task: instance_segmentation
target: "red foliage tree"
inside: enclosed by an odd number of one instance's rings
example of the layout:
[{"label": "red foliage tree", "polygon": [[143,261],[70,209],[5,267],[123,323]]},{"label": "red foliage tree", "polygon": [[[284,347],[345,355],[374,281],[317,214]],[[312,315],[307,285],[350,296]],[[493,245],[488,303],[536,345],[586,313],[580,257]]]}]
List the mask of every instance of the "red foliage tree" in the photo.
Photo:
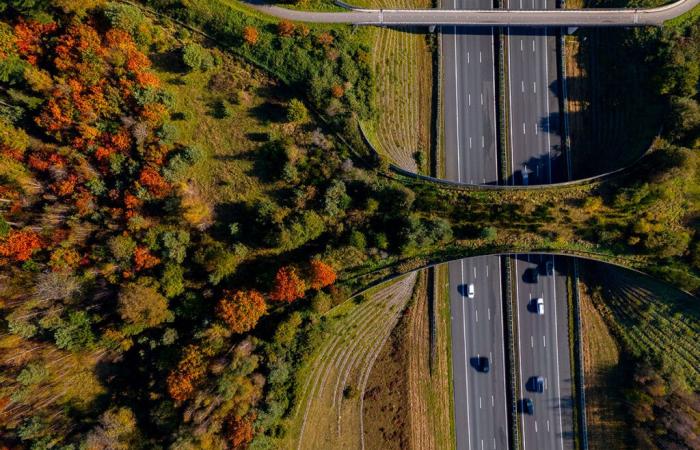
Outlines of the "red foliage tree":
[{"label": "red foliage tree", "polygon": [[267,307],[262,294],[254,290],[248,290],[246,291],[226,292],[223,298],[219,302],[217,306],[217,314],[229,327],[235,333],[243,333],[255,327],[261,316],[265,314]]},{"label": "red foliage tree", "polygon": [[270,294],[270,299],[277,301],[291,302],[303,297],[305,294],[306,287],[304,282],[299,276],[296,269],[290,266],[286,266],[279,269],[276,275],[274,288]]},{"label": "red foliage tree", "polygon": [[17,261],[26,261],[30,259],[32,254],[41,247],[42,242],[38,234],[30,230],[27,229],[18,231],[12,230],[4,242],[0,242],[0,256],[9,257]]},{"label": "red foliage tree", "polygon": [[170,186],[164,178],[152,167],[146,167],[141,172],[139,179],[140,184],[147,188],[151,193],[157,197],[162,197],[170,190]]},{"label": "red foliage tree", "polygon": [[53,22],[45,23],[41,23],[32,20],[28,21],[20,20],[14,27],[15,43],[19,53],[22,56],[32,65],[36,65],[38,57],[42,55],[46,47],[42,42],[43,38],[57,29],[57,25]]},{"label": "red foliage tree", "polygon": [[147,248],[142,246],[138,246],[134,251],[134,265],[135,271],[139,271],[145,269],[149,269],[156,266],[160,263],[160,259],[155,256],[151,254]]},{"label": "red foliage tree", "polygon": [[329,265],[319,260],[315,259],[310,262],[309,276],[308,279],[310,288],[319,289],[332,285],[336,280],[337,276],[333,268]]},{"label": "red foliage tree", "polygon": [[342,98],[345,92],[344,89],[341,85],[333,85],[331,89],[331,95],[335,98]]}]

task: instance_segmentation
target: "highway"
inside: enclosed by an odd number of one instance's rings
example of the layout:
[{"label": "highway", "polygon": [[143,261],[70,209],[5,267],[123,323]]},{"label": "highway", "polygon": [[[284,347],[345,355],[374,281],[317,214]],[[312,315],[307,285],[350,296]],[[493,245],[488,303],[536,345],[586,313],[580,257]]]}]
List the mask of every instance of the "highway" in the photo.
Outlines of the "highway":
[{"label": "highway", "polygon": [[[480,256],[449,262],[449,270],[452,346],[452,363],[454,387],[454,404],[456,443],[457,450],[508,449],[508,417],[507,413],[503,310],[502,305],[500,256]],[[489,357],[490,369],[487,374],[477,370],[479,357]],[[468,298],[467,291],[469,283],[474,283],[474,298]]]},{"label": "highway", "polygon": [[[470,184],[497,184],[498,178],[495,82],[494,47],[493,29],[489,28],[469,27],[444,27],[442,31],[442,57],[444,88],[443,107],[445,127],[445,175],[448,180]],[[448,9],[467,8],[489,8],[493,2],[489,0],[443,0],[442,7]]]},{"label": "highway", "polygon": [[[516,27],[507,29],[507,39],[509,95],[508,94],[510,118],[509,138],[512,166],[509,184],[549,184],[566,180],[566,168],[562,165],[560,119],[558,98],[559,90],[557,67],[556,38],[553,30],[542,28],[529,28]],[[508,7],[517,9],[556,8],[555,0],[508,0]],[[528,172],[527,178],[523,174],[523,170]]]},{"label": "highway", "polygon": [[[514,260],[514,272],[516,276],[514,313],[517,321],[517,340],[519,379],[521,398],[531,398],[534,408],[534,415],[519,413],[522,433],[521,437],[523,450],[574,449],[573,412],[573,387],[568,340],[567,264],[565,259],[546,255],[519,255]],[[544,389],[542,393],[532,392],[532,377],[544,377]],[[539,296],[544,299],[544,315],[537,314],[535,302]],[[546,275],[545,263],[552,260],[553,275]],[[535,271],[539,273],[536,280],[532,278]]]},{"label": "highway", "polygon": [[700,0],[679,0],[671,4],[656,8],[638,9],[599,9],[517,10],[468,10],[450,11],[438,9],[418,10],[358,9],[342,12],[322,12],[293,10],[266,4],[259,0],[247,0],[247,4],[260,11],[279,18],[297,21],[323,23],[341,23],[363,25],[407,26],[458,25],[481,26],[533,26],[537,27],[550,26],[556,27],[637,26],[649,25],[660,26],[666,21],[681,15],[699,4]]}]

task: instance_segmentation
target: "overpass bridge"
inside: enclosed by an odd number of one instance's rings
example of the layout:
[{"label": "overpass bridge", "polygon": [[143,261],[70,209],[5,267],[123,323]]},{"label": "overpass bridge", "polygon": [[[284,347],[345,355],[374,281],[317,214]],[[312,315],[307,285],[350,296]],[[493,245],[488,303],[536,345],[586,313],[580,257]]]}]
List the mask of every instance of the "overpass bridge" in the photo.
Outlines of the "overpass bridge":
[{"label": "overpass bridge", "polygon": [[543,10],[507,10],[501,9],[481,10],[399,9],[362,9],[356,8],[343,12],[320,12],[292,10],[262,3],[258,0],[251,0],[247,4],[262,12],[283,19],[305,22],[385,26],[432,26],[436,25],[457,26],[463,25],[492,27],[497,26],[568,27],[621,27],[653,25],[661,26],[664,21],[672,19],[689,11],[699,4],[700,0],[681,0],[656,8],[607,9],[602,8]]}]

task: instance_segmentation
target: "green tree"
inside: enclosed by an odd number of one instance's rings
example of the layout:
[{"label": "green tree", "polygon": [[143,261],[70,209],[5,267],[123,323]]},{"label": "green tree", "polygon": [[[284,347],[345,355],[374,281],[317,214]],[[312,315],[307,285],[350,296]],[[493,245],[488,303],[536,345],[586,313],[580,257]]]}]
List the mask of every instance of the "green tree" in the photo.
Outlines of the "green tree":
[{"label": "green tree", "polygon": [[91,328],[91,320],[87,313],[83,311],[76,311],[69,314],[67,321],[60,321],[57,325],[56,329],[54,333],[54,337],[57,347],[71,351],[76,351],[89,348],[93,345],[95,338]]},{"label": "green tree", "polygon": [[213,64],[213,59],[209,51],[198,44],[194,43],[189,43],[182,48],[182,60],[186,67],[187,66],[190,71],[199,70],[208,70]]},{"label": "green tree", "polygon": [[308,111],[305,105],[299,100],[295,98],[290,101],[287,110],[287,118],[288,122],[297,123],[301,123],[307,121],[308,117]]},{"label": "green tree", "polygon": [[115,259],[121,262],[129,261],[133,255],[137,245],[135,241],[129,235],[119,235],[111,238],[108,242],[108,246]]},{"label": "green tree", "polygon": [[346,186],[344,182],[336,179],[331,182],[331,184],[326,191],[324,198],[324,210],[327,215],[334,217],[341,215],[349,205],[351,200],[346,191]]},{"label": "green tree", "polygon": [[184,292],[184,270],[180,265],[173,263],[167,263],[164,268],[160,282],[162,290],[167,298],[172,298]]}]

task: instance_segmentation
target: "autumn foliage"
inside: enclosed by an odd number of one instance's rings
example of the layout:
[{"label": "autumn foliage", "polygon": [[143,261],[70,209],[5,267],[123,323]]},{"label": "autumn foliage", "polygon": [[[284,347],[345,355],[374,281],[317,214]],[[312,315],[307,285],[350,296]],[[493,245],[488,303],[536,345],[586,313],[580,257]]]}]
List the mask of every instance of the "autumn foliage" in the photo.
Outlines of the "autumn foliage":
[{"label": "autumn foliage", "polygon": [[154,267],[160,263],[160,259],[150,253],[146,247],[139,246],[135,249],[134,254],[134,267],[136,271],[147,269]]},{"label": "autumn foliage", "polygon": [[9,233],[9,235],[4,242],[0,242],[0,256],[8,257],[20,262],[29,260],[34,252],[41,248],[41,239],[35,231],[25,230],[16,231],[14,230]]},{"label": "autumn foliage", "polygon": [[283,302],[291,302],[304,296],[306,288],[304,280],[299,276],[296,269],[290,266],[286,266],[279,269],[276,275],[274,288],[270,294],[270,299]]},{"label": "autumn foliage", "polygon": [[313,289],[320,289],[332,285],[336,279],[336,273],[332,267],[317,259],[315,259],[310,262],[309,277],[309,286]]},{"label": "autumn foliage", "polygon": [[224,321],[234,333],[243,333],[254,328],[261,316],[265,314],[267,306],[261,293],[254,290],[248,290],[246,291],[226,292],[224,296],[219,302],[217,306],[217,315]]},{"label": "autumn foliage", "polygon": [[251,26],[246,26],[243,30],[243,38],[245,42],[251,45],[255,45],[258,41],[259,35],[258,36],[258,31],[255,27]]},{"label": "autumn foliage", "polygon": [[228,421],[226,436],[228,441],[234,450],[242,449],[246,448],[248,443],[253,439],[255,433],[254,424],[256,417],[256,413],[251,413],[241,418],[233,418]]},{"label": "autumn foliage", "polygon": [[179,362],[177,368],[172,371],[167,378],[167,389],[170,396],[177,402],[182,402],[188,399],[194,392],[195,385],[204,378],[206,372],[205,361],[200,349],[196,345],[191,345],[185,348],[182,359]]},{"label": "autumn foliage", "polygon": [[284,20],[278,23],[278,35],[282,37],[291,37],[294,33],[295,29],[295,25],[290,21],[286,20]]}]

